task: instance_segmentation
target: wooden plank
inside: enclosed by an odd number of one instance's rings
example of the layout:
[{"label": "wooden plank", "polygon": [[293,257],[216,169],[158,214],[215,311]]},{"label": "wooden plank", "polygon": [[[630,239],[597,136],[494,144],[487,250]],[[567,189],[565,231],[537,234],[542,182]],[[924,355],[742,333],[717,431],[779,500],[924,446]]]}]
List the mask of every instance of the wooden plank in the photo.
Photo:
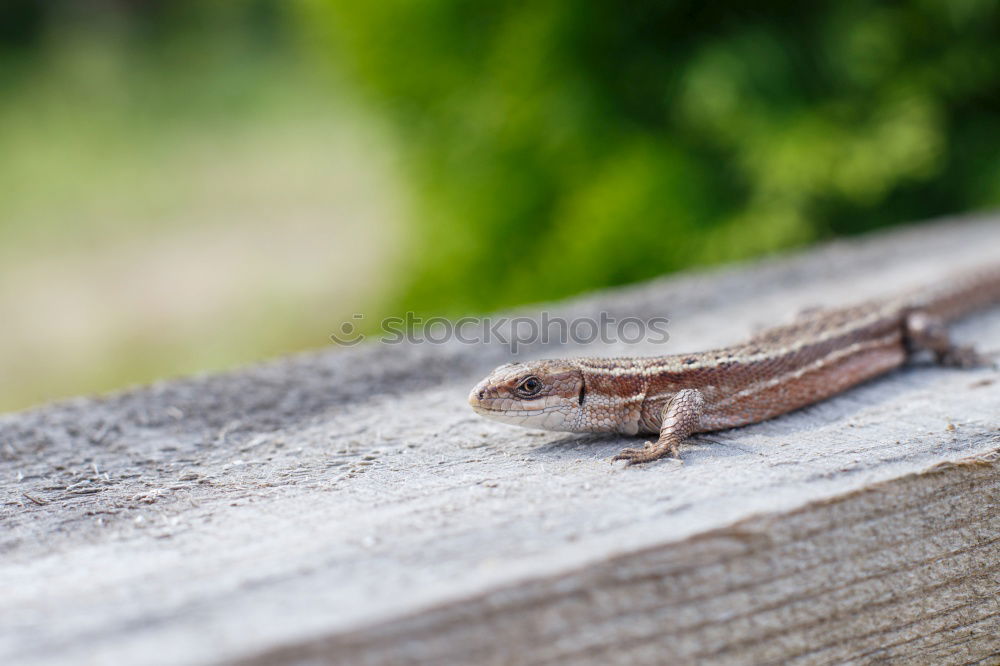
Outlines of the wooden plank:
[{"label": "wooden plank", "polygon": [[865,490],[818,502],[782,515],[759,516],[677,542],[646,548],[561,574],[520,583],[374,627],[281,648],[241,661],[244,666],[284,663],[321,663],[331,658],[352,664],[455,663],[515,663],[524,661],[580,664],[687,663],[694,664],[837,663],[912,658],[935,663],[970,663],[996,651],[1000,618],[998,549],[1000,542],[1000,477],[995,454],[880,483]]},{"label": "wooden plank", "polygon": [[[465,406],[465,394],[478,377],[511,355],[503,345],[363,345],[302,355],[224,375],[168,382],[101,399],[79,399],[0,419],[0,663],[663,663],[864,663],[887,659],[966,663],[1000,654],[1000,578],[1000,373],[990,369],[959,371],[918,364],[817,406],[760,425],[696,438],[681,467],[669,461],[631,470],[610,466],[607,458],[634,439],[525,431],[479,419]],[[691,274],[588,296],[547,309],[560,316],[671,317],[669,344],[528,345],[524,356],[682,352],[732,342],[811,305],[841,304],[933,280],[941,274],[998,257],[1000,227],[993,218],[929,224],[761,263]],[[1000,347],[1000,311],[962,321],[955,334],[992,351]]]}]

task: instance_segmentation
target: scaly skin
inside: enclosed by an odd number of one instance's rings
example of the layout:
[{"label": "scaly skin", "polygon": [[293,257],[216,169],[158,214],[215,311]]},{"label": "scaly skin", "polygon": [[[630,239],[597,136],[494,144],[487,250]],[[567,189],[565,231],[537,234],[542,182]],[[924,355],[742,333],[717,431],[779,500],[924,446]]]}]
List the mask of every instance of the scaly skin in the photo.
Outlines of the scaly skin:
[{"label": "scaly skin", "polygon": [[475,411],[486,417],[527,427],[574,432],[660,433],[657,441],[640,448],[627,448],[613,458],[632,464],[649,462],[665,456],[678,457],[679,445],[690,435],[760,422],[834,396],[860,383],[901,366],[915,351],[930,350],[940,364],[967,367],[985,362],[972,348],[954,346],[948,338],[944,323],[1000,300],[1000,266],[965,274],[934,287],[850,307],[809,312],[792,323],[763,331],[744,343],[730,347],[698,353],[646,358],[584,358],[513,363],[500,366],[473,389],[468,400]]}]

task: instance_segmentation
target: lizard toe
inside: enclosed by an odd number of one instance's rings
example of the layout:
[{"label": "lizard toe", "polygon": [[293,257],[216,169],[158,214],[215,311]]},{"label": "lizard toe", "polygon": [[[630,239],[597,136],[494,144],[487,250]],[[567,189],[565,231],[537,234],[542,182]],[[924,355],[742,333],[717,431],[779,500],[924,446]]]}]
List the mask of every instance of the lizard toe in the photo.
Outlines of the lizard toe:
[{"label": "lizard toe", "polygon": [[622,450],[610,460],[613,462],[621,460],[626,461],[626,466],[628,466],[650,462],[663,458],[670,458],[680,460],[678,447],[674,446],[664,445],[658,442],[646,442],[643,448],[627,448]]},{"label": "lizard toe", "polygon": [[613,462],[623,460],[629,464],[633,464],[639,458],[647,456],[651,448],[651,443],[647,442],[643,448],[627,448],[623,449],[610,460]]}]

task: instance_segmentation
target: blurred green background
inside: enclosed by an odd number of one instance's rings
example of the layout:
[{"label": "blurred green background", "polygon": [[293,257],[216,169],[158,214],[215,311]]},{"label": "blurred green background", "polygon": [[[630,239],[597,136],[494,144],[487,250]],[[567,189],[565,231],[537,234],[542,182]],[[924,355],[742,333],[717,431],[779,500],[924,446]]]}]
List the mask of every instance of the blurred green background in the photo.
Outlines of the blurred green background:
[{"label": "blurred green background", "polygon": [[369,320],[406,311],[463,316],[639,280],[690,266],[735,260],[888,225],[998,206],[1000,193],[1000,4],[979,0],[722,3],[538,0],[534,2],[254,0],[208,3],[187,0],[5,0],[0,15],[0,410],[195,371],[219,369],[294,350],[321,346],[354,311]]}]

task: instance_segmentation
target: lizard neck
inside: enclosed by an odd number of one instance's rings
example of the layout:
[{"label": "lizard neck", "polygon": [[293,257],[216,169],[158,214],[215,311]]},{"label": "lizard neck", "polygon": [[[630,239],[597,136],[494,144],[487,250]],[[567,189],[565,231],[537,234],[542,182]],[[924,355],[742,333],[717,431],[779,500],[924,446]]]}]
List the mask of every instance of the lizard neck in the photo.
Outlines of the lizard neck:
[{"label": "lizard neck", "polygon": [[615,432],[632,435],[646,431],[641,428],[642,411],[649,379],[639,359],[621,358],[617,359],[579,359],[578,363],[583,376],[585,395],[580,411],[581,430],[601,432]]}]

